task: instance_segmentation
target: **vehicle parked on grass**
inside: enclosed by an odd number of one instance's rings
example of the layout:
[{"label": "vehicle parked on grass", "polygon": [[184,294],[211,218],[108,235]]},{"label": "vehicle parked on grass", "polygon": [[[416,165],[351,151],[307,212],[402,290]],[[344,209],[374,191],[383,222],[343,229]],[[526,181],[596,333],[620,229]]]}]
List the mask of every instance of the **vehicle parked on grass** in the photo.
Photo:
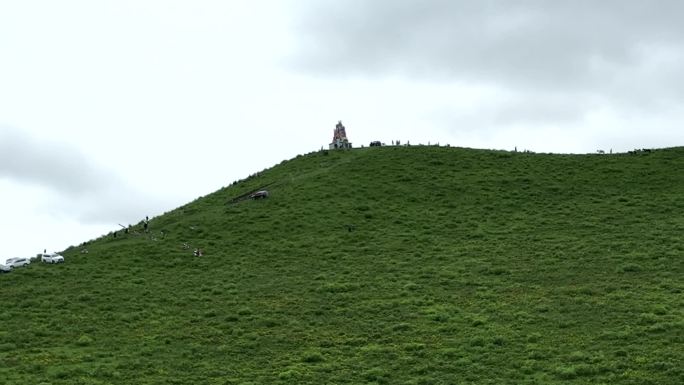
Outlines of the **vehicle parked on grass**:
[{"label": "vehicle parked on grass", "polygon": [[64,261],[64,257],[56,253],[51,253],[49,254],[42,254],[41,257],[41,261],[45,263],[63,263]]},{"label": "vehicle parked on grass", "polygon": [[28,258],[11,258],[6,261],[7,265],[13,267],[13,268],[17,267],[26,266],[30,264],[30,259]]},{"label": "vehicle parked on grass", "polygon": [[252,193],[249,197],[252,199],[261,199],[268,198],[269,196],[269,192],[266,190],[262,190]]},{"label": "vehicle parked on grass", "polygon": [[12,266],[1,264],[0,265],[0,273],[7,273],[12,271]]}]

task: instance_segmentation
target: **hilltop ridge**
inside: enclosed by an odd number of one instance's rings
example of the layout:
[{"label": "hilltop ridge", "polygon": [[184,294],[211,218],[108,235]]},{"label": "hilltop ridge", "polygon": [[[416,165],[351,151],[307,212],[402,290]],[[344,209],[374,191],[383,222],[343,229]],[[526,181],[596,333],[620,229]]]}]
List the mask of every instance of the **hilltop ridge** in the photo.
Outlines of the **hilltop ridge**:
[{"label": "hilltop ridge", "polygon": [[[149,233],[136,224],[129,234],[107,235],[87,243],[87,255],[77,246],[65,251],[66,263],[58,266],[33,265],[0,278],[10,302],[3,305],[0,353],[0,375],[10,383],[92,384],[163,383],[239,384],[343,383],[412,384],[470,383],[525,384],[547,383],[678,384],[684,381],[682,342],[684,327],[683,270],[684,148],[662,149],[648,153],[600,155],[552,155],[428,146],[404,146],[316,152],[290,159],[155,218],[149,221]],[[265,200],[234,200],[266,186],[271,195]],[[202,258],[191,255],[196,247],[204,251]]]}]

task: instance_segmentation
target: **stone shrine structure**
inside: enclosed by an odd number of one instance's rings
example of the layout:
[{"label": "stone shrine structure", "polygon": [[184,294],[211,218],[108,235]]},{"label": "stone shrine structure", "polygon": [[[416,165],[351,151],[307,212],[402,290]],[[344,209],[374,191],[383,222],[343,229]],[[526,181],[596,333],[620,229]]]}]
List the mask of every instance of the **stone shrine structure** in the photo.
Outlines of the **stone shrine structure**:
[{"label": "stone shrine structure", "polygon": [[347,137],[345,128],[341,121],[338,121],[334,131],[333,141],[329,145],[329,149],[351,149],[353,144],[349,142]]}]

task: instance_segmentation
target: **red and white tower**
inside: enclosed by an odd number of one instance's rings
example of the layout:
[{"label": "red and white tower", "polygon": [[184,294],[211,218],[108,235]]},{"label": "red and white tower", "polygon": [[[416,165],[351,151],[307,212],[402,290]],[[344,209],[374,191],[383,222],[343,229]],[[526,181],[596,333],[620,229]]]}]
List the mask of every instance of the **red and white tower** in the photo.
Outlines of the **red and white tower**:
[{"label": "red and white tower", "polygon": [[341,121],[338,121],[334,131],[333,140],[331,144],[330,142],[329,149],[348,149],[352,148],[352,144],[348,140],[345,128]]}]

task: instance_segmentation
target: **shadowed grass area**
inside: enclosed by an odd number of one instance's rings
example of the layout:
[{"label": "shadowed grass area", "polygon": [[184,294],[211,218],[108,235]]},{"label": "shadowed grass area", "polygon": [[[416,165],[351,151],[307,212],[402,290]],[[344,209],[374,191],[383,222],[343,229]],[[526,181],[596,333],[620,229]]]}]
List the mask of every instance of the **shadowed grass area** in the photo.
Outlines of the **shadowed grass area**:
[{"label": "shadowed grass area", "polygon": [[[680,384],[684,382],[683,254],[684,248],[684,147],[630,155],[552,155],[416,146],[316,152],[292,159],[151,220],[147,234],[139,223],[130,234],[108,235],[87,244],[88,255],[73,247],[65,252],[66,264],[30,266],[0,277],[4,298],[0,319],[0,377],[8,384],[450,384]],[[229,201],[268,185],[269,199]],[[193,258],[192,249],[201,248],[206,255]]]}]

